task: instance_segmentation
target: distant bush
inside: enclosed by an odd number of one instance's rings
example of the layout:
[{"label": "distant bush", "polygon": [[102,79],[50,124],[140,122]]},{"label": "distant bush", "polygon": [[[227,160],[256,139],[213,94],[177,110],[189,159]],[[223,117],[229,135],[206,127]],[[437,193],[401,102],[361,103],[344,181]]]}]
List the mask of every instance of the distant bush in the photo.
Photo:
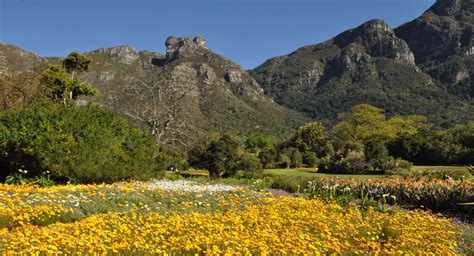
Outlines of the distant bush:
[{"label": "distant bush", "polygon": [[72,180],[85,183],[94,182],[110,182],[132,178],[144,178],[154,174],[155,168],[154,155],[156,151],[156,146],[151,136],[129,125],[127,121],[117,117],[113,112],[98,106],[70,107],[49,104],[44,104],[21,109],[0,113],[0,175],[2,179],[19,169],[26,170],[28,176],[33,177],[49,171],[52,178],[59,180]]},{"label": "distant bush", "polygon": [[262,165],[259,158],[256,156],[249,153],[244,153],[240,158],[238,162],[238,170],[242,171],[245,176],[245,177],[250,178],[257,176],[262,172]]},{"label": "distant bush", "polygon": [[360,151],[351,150],[344,154],[338,159],[333,162],[331,167],[330,167],[332,172],[341,173],[348,173],[355,174],[364,173],[368,171],[369,165],[366,161],[364,152]]},{"label": "distant bush", "polygon": [[408,174],[411,172],[412,164],[411,162],[402,159],[400,158],[388,157],[378,161],[376,165],[376,168],[381,170],[382,171],[386,174],[393,175],[398,175],[402,173],[404,173]]}]

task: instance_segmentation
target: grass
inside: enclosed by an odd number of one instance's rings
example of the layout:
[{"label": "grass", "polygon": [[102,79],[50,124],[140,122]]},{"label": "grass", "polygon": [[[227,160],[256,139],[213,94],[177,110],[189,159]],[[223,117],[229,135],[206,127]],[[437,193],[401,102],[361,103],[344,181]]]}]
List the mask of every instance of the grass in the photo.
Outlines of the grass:
[{"label": "grass", "polygon": [[[387,178],[387,175],[379,174],[370,175],[350,174],[338,174],[318,173],[316,169],[308,168],[290,168],[288,169],[265,169],[264,173],[268,174],[277,175],[281,175],[303,177],[329,177],[355,179],[380,179]],[[414,171],[433,170],[446,171],[463,171],[467,168],[463,166],[413,166],[412,169]],[[208,171],[204,170],[188,170],[180,172],[186,177],[190,177],[209,176]]]},{"label": "grass", "polygon": [[464,166],[424,166],[418,165],[411,168],[414,170],[423,170],[427,169],[436,170],[464,170],[467,168]]},{"label": "grass", "polygon": [[279,175],[297,176],[302,177],[328,177],[345,178],[352,179],[350,178],[359,179],[378,179],[385,178],[388,176],[384,175],[369,175],[347,174],[333,174],[319,173],[315,171],[311,170],[299,169],[267,169],[263,171],[268,174]]}]

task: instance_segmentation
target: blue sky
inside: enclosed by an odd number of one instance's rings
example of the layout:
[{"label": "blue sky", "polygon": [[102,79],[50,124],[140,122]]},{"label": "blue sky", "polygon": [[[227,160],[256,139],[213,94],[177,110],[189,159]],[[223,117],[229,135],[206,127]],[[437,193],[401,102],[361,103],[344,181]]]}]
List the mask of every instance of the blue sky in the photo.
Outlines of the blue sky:
[{"label": "blue sky", "polygon": [[324,41],[347,29],[355,27],[368,20],[376,18],[385,20],[390,26],[395,27],[417,17],[435,2],[432,0],[172,0],[166,1],[152,0],[0,0],[0,40],[37,53],[42,56],[64,56],[74,50],[82,52],[99,48],[125,44],[133,46],[137,50],[149,50],[165,53],[164,42],[169,35],[190,36],[200,35],[204,37],[212,50],[234,61],[248,69],[252,68],[264,62],[268,58],[289,53],[299,47]]}]

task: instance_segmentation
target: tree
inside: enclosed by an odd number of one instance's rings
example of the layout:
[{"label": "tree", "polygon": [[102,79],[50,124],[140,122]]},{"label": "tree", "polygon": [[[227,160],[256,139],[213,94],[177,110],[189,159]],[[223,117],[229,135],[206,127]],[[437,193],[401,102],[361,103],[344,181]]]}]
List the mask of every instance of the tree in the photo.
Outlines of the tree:
[{"label": "tree", "polygon": [[93,89],[89,84],[83,83],[77,78],[71,78],[63,67],[59,65],[49,65],[47,70],[46,70],[40,75],[40,79],[41,83],[49,93],[49,97],[54,100],[58,100],[63,102],[66,105],[69,100],[76,99],[81,95],[96,95],[97,91]]},{"label": "tree", "polygon": [[353,107],[352,108],[350,113],[343,113],[338,116],[342,120],[336,124],[333,129],[340,142],[356,142],[364,144],[371,140],[379,140],[390,136],[389,131],[385,122],[385,116],[382,109],[366,104],[361,104]]},{"label": "tree", "polygon": [[302,156],[299,150],[295,148],[291,149],[290,150],[291,153],[290,158],[291,162],[290,163],[290,167],[295,168],[301,167],[302,165]]},{"label": "tree", "polygon": [[237,151],[239,145],[237,141],[229,135],[225,134],[217,140],[211,142],[207,145],[203,147],[199,146],[192,150],[190,154],[191,165],[208,170],[211,177],[228,177],[234,175],[238,168],[237,162],[239,158]]},{"label": "tree", "polygon": [[252,177],[256,174],[260,173],[262,170],[262,165],[259,158],[256,156],[249,153],[245,153],[240,156],[240,157],[238,161],[238,170],[243,171],[246,177]]},{"label": "tree", "polygon": [[263,168],[268,168],[275,160],[276,153],[274,149],[272,148],[265,148],[261,150],[260,150],[258,154],[258,156],[262,165]]},{"label": "tree", "polygon": [[333,131],[341,143],[360,143],[365,145],[370,142],[385,141],[392,139],[399,134],[403,133],[410,134],[416,134],[420,128],[425,126],[426,117],[413,115],[408,116],[396,117],[386,120],[385,116],[382,109],[366,104],[362,104],[352,107],[351,112],[340,114],[341,121],[335,124]]},{"label": "tree", "polygon": [[166,144],[172,147],[190,147],[192,142],[196,136],[191,135],[191,131],[196,132],[190,121],[192,117],[188,111],[188,107],[192,100],[192,84],[184,77],[163,77],[159,75],[153,77],[148,77],[138,81],[129,88],[127,92],[131,99],[133,107],[124,111],[125,115],[145,125],[154,137],[157,144]]},{"label": "tree", "polygon": [[71,75],[71,79],[74,79],[76,72],[88,71],[90,63],[91,63],[91,59],[86,56],[81,54],[77,52],[72,52],[64,59],[62,63],[63,67],[66,71],[68,73]]},{"label": "tree", "polygon": [[90,85],[80,81],[80,80],[75,77],[76,72],[88,71],[91,59],[77,52],[72,52],[63,60],[62,65],[49,65],[47,70],[46,70],[41,74],[40,79],[41,83],[49,90],[50,96],[53,100],[62,100],[66,106],[68,100],[77,99],[78,96],[83,95],[96,95],[97,91],[93,89]]},{"label": "tree", "polygon": [[308,167],[317,167],[318,163],[319,165],[319,160],[316,154],[316,153],[309,151],[303,153],[303,163]]},{"label": "tree", "polygon": [[401,158],[412,162],[419,163],[420,159],[420,155],[426,142],[428,136],[421,133],[411,134],[403,133],[398,135],[388,143],[388,149],[390,155],[396,158]]},{"label": "tree", "polygon": [[289,142],[289,146],[297,148],[301,152],[312,152],[316,153],[317,157],[322,157],[333,154],[333,147],[331,142],[328,136],[322,123],[318,122],[313,122],[302,126],[298,128],[295,134],[290,138]]},{"label": "tree", "polygon": [[246,149],[251,150],[255,150],[253,151],[257,152],[262,149],[271,148],[273,148],[273,144],[272,141],[270,137],[264,134],[252,134],[247,137],[245,144]]}]

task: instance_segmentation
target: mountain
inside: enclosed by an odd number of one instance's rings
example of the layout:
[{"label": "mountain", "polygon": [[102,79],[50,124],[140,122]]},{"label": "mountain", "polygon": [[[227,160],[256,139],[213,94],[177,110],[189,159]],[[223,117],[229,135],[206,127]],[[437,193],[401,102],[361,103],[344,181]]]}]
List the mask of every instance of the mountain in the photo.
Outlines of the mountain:
[{"label": "mountain", "polygon": [[15,46],[0,42],[0,75],[8,69],[20,71],[34,71],[38,72],[43,69],[46,65],[46,60],[40,57],[34,53],[26,51]]},{"label": "mountain", "polygon": [[[429,36],[416,35],[421,28],[415,28],[409,23],[403,25],[413,30],[413,38],[417,38],[417,47],[397,35],[405,30],[393,30],[382,20],[371,20],[353,29],[348,30],[325,42],[300,48],[290,54],[270,59],[249,72],[264,89],[265,93],[279,103],[329,123],[335,122],[338,113],[348,111],[354,104],[367,103],[383,108],[389,116],[415,114],[428,116],[429,120],[437,125],[446,126],[474,119],[474,103],[463,96],[447,91],[446,87],[417,60],[423,56],[433,55],[430,61],[437,60],[442,66],[445,60],[435,53],[433,49],[426,49],[432,40]],[[465,19],[472,19],[472,1],[465,1],[456,9],[459,17]],[[472,68],[472,55],[462,59],[466,62],[457,62],[460,66]],[[438,1],[432,8],[440,11],[449,8]],[[463,31],[472,31],[467,24]],[[465,32],[458,39],[466,38]],[[463,45],[460,50],[468,50]],[[467,76],[462,71],[459,76]]]},{"label": "mountain", "polygon": [[[295,127],[310,120],[302,114],[279,105],[265,95],[257,82],[240,66],[211,51],[202,37],[186,38],[169,37],[166,42],[167,51],[165,55],[148,51],[137,52],[131,46],[121,46],[97,49],[84,54],[92,59],[89,71],[80,75],[81,79],[100,91],[100,96],[81,98],[78,103],[94,102],[107,106],[140,125],[148,128],[150,118],[156,118],[156,124],[168,133],[173,133],[179,129],[194,139],[201,133],[215,131],[241,134],[258,133],[265,133],[284,138]],[[43,58],[10,45],[0,44],[0,70],[7,68],[22,71],[29,70],[33,67],[45,68],[46,64],[59,63],[62,58]],[[170,110],[165,113],[156,114],[164,109]]]},{"label": "mountain", "polygon": [[434,5],[425,12],[422,16],[395,29],[395,32],[397,36],[407,42],[415,57],[416,63],[422,70],[428,74],[448,91],[456,95],[469,99],[474,99],[474,0],[438,0]]}]

